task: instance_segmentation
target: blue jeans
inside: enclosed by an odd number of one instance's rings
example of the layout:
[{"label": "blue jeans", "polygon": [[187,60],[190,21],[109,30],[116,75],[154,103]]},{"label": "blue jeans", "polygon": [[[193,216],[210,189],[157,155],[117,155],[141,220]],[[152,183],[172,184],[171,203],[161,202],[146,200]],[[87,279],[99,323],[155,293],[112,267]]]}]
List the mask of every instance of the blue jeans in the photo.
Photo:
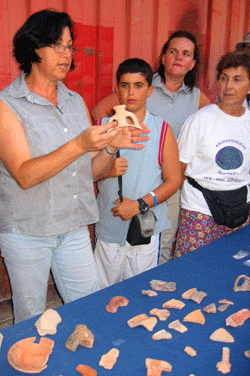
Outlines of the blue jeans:
[{"label": "blue jeans", "polygon": [[89,235],[88,227],[86,226],[76,230],[65,234],[46,237],[35,237],[27,235],[14,233],[0,233],[0,246],[1,250],[9,276],[11,284],[15,323],[22,321],[36,315],[44,312],[46,305],[47,287],[50,269],[52,270],[53,275],[56,285],[64,303],[67,303],[92,293],[98,289],[98,278]]}]

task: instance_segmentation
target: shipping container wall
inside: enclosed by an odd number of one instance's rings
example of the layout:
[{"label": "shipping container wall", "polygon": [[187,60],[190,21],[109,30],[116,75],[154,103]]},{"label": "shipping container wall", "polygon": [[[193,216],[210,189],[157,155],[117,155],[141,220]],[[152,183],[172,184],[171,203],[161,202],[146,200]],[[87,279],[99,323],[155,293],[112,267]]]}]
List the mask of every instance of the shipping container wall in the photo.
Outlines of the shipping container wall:
[{"label": "shipping container wall", "polygon": [[154,66],[163,44],[172,32],[180,29],[189,31],[195,34],[199,43],[201,54],[201,62],[199,83],[201,87],[214,102],[217,96],[216,91],[215,68],[220,56],[229,51],[234,50],[236,43],[241,40],[250,28],[250,0],[118,0],[28,0],[24,1],[16,0],[0,0],[0,31],[2,37],[0,41],[0,89],[9,84],[18,74],[18,68],[12,56],[12,42],[15,32],[32,13],[45,8],[54,8],[60,11],[67,11],[75,22],[77,35],[76,45],[80,51],[75,59],[76,65],[76,70],[68,75],[66,83],[69,87],[79,92],[84,98],[90,110],[101,99],[107,94],[111,92],[114,86],[114,74],[120,62],[128,57],[138,57],[146,60]]}]

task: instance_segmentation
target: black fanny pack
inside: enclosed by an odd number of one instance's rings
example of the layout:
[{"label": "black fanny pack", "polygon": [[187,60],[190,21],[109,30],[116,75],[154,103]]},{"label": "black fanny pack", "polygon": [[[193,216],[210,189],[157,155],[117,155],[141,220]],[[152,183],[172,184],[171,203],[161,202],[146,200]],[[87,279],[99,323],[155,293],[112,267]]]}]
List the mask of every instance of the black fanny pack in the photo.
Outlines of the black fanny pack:
[{"label": "black fanny pack", "polygon": [[153,211],[149,210],[146,213],[142,214],[141,213],[133,217],[131,220],[127,235],[127,240],[129,244],[133,246],[145,244],[149,244],[152,236],[154,232],[156,217]]},{"label": "black fanny pack", "polygon": [[194,179],[188,177],[188,182],[194,187],[202,192],[205,199],[215,222],[220,225],[224,225],[230,228],[235,228],[245,223],[248,218],[249,214],[249,205],[247,202],[247,186],[235,190],[225,191],[217,191],[211,190],[204,188],[197,183]]}]

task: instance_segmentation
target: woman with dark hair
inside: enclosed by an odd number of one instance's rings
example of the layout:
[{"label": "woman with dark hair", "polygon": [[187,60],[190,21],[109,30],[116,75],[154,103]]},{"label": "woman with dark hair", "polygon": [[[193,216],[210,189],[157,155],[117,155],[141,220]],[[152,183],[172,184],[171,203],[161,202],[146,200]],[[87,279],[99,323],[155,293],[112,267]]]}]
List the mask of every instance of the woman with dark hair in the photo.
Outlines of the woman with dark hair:
[{"label": "woman with dark hair", "polygon": [[[169,48],[173,48],[173,46],[171,46],[171,40],[175,39],[176,38],[184,38],[188,39],[193,43],[194,47],[193,51],[193,55],[192,57],[195,62],[194,66],[192,63],[192,69],[187,71],[184,77],[184,81],[185,85],[189,87],[192,90],[196,83],[197,75],[199,64],[199,52],[196,39],[194,35],[189,32],[185,31],[179,31],[172,33],[167,42],[163,45],[161,53],[155,72],[156,73],[160,76],[163,83],[165,84],[166,82],[166,74],[165,69],[166,71],[165,65],[163,62],[163,57],[166,53]],[[187,57],[187,52],[186,55]]]},{"label": "woman with dark hair", "polygon": [[[147,108],[151,113],[160,117],[171,125],[176,138],[177,138],[181,127],[188,116],[204,106],[210,104],[209,99],[200,90],[196,85],[199,60],[199,52],[196,39],[194,35],[186,31],[177,31],[172,34],[162,48],[161,54],[158,60],[153,80],[154,91],[147,101]],[[168,206],[169,216],[171,223],[171,228],[163,232],[161,236],[161,255],[160,262],[166,262],[172,258],[172,250],[178,225],[179,213],[179,200],[180,192],[179,190],[167,200]],[[92,110],[92,115],[95,120],[103,116],[108,116],[114,106],[118,104],[118,96],[114,93],[106,97]],[[126,162],[122,159],[118,159],[113,162],[112,171],[117,174],[124,173],[124,166]]]},{"label": "woman with dark hair", "polygon": [[[236,44],[235,48],[237,52],[250,55],[250,31],[245,35],[244,40]],[[244,102],[244,106],[249,109],[250,109],[250,94],[248,94],[245,101]]]},{"label": "woman with dark hair", "polygon": [[248,188],[250,181],[249,171],[250,167],[250,112],[243,105],[246,95],[250,93],[250,59],[249,55],[233,52],[225,55],[221,58],[217,66],[217,78],[220,101],[216,104],[209,105],[193,114],[185,121],[178,138],[183,184],[181,192],[181,218],[176,245],[175,256],[180,256],[194,250],[236,230],[240,227],[250,223]]},{"label": "woman with dark hair", "polygon": [[[118,147],[143,148],[131,142],[146,139],[134,131],[116,129],[117,125],[108,124],[101,127],[91,127],[88,111],[80,95],[68,89],[61,81],[74,66],[72,56],[76,51],[73,44],[74,40],[73,24],[68,14],[51,10],[42,10],[30,16],[14,37],[14,55],[22,71],[19,77],[0,93],[0,246],[11,282],[15,323],[44,312],[45,307],[48,277],[51,268],[59,292],[65,304],[97,290],[98,279],[87,225],[99,221],[92,180],[98,179],[110,166]],[[106,132],[112,128],[113,132]]]},{"label": "woman with dark hair", "polygon": [[[150,112],[161,117],[170,124],[177,139],[182,125],[189,115],[195,112],[200,108],[209,104],[209,99],[200,90],[196,85],[199,65],[199,52],[196,39],[194,35],[186,31],[178,31],[173,33],[163,47],[155,73],[153,83],[155,88],[153,93],[147,102],[147,107]],[[169,217],[171,222],[171,228],[163,232],[161,238],[161,262],[166,262],[172,258],[172,250],[175,240],[178,224],[180,207],[179,204],[180,191],[179,190],[167,200],[169,213]]]}]

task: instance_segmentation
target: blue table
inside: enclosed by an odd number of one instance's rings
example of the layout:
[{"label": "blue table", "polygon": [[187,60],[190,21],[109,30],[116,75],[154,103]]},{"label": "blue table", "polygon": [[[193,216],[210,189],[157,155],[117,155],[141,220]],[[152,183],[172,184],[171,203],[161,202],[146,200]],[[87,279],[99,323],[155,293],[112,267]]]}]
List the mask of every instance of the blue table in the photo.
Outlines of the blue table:
[{"label": "blue table", "polygon": [[[169,361],[172,365],[172,375],[178,375],[183,376],[193,374],[197,376],[208,376],[223,375],[216,370],[216,365],[221,359],[223,345],[230,348],[231,375],[240,376],[250,376],[250,360],[243,355],[244,351],[250,349],[250,318],[246,321],[244,325],[236,328],[226,327],[225,318],[244,307],[250,309],[250,292],[234,292],[232,288],[235,280],[239,275],[244,274],[250,276],[250,267],[244,265],[244,261],[250,258],[250,225],[236,232],[180,258],[141,274],[135,277],[64,306],[57,309],[62,318],[55,336],[46,336],[56,341],[53,351],[49,358],[48,367],[40,375],[59,376],[74,376],[81,375],[74,370],[78,364],[86,364],[97,370],[98,375],[141,376],[146,375],[145,361],[146,357]],[[162,308],[162,303],[172,298],[181,299],[181,294],[187,290],[194,287],[201,291],[207,292],[207,297],[199,304],[189,300],[182,300],[187,304],[183,310],[170,310],[171,314],[167,321],[159,321],[153,331],[149,332],[143,327],[130,328],[127,324],[127,320],[138,314],[145,313],[149,315],[149,311],[153,308]],[[9,367],[6,357],[7,352],[11,345],[24,338],[34,336],[39,337],[34,326],[36,317],[3,330],[4,339],[0,353],[0,376],[25,375]],[[183,323],[188,327],[188,331],[182,334],[168,328],[168,323],[177,319],[181,321],[186,314],[194,310],[203,308],[207,305],[214,302],[218,309],[220,299],[229,299],[235,303],[224,312],[217,311],[216,315],[203,312],[206,319],[205,325],[190,323]],[[90,349],[79,346],[75,353],[65,349],[65,342],[77,324],[85,324],[95,336],[94,347]],[[175,292],[158,292],[158,296],[150,298],[142,295],[141,290],[150,288],[149,283],[152,279],[157,279],[176,282],[177,288]],[[118,348],[120,352],[119,358],[112,370],[106,370],[98,365],[101,356],[114,347]],[[235,339],[234,343],[225,344],[211,341],[209,337],[218,327],[223,327],[231,333]],[[105,307],[112,297],[117,295],[121,295],[129,299],[129,305],[118,309],[117,313],[113,314],[106,312]],[[169,340],[156,341],[152,340],[152,334],[159,330],[164,328],[172,333],[173,338]],[[186,345],[193,347],[197,352],[197,356],[192,358],[185,353],[184,349]],[[232,256],[240,250],[248,251],[249,255],[243,259],[237,260]]]}]

